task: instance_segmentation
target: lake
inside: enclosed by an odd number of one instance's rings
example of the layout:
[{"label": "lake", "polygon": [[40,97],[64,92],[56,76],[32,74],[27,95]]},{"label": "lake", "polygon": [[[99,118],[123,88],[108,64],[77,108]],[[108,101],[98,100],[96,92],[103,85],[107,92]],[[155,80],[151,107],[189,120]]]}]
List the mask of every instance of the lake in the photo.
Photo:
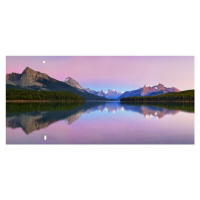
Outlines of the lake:
[{"label": "lake", "polygon": [[194,144],[194,103],[159,103],[137,104],[128,104],[117,102],[89,102],[81,104],[53,103],[6,103],[6,143],[9,144]]}]

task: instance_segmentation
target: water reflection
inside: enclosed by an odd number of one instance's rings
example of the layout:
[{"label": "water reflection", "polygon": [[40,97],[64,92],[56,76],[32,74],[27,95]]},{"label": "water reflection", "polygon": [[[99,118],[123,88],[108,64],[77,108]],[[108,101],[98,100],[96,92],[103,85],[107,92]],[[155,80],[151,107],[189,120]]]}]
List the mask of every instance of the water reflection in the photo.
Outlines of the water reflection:
[{"label": "water reflection", "polygon": [[130,106],[126,105],[124,109],[128,111],[128,110],[140,113],[140,114],[144,115],[145,118],[148,119],[152,117],[157,117],[155,118],[160,119],[166,115],[171,114],[169,115],[174,115],[178,113],[180,111],[178,110],[171,110],[164,108],[152,106],[144,105],[132,105]]},{"label": "water reflection", "polygon": [[6,103],[6,126],[12,128],[12,129],[21,127],[26,134],[29,134],[34,131],[42,129],[47,127],[51,124],[61,120],[65,120],[66,125],[70,125],[74,123],[81,117],[83,113],[88,114],[95,112],[105,112],[109,113],[114,114],[119,111],[123,112],[127,112],[129,111],[141,114],[147,119],[154,117],[158,119],[162,119],[165,115],[176,115],[180,110],[188,112],[194,112],[194,104],[190,103],[180,103],[168,104],[164,103],[144,104],[122,104],[118,102],[89,102],[91,103],[79,104],[53,103],[24,103],[20,104],[12,103]]}]

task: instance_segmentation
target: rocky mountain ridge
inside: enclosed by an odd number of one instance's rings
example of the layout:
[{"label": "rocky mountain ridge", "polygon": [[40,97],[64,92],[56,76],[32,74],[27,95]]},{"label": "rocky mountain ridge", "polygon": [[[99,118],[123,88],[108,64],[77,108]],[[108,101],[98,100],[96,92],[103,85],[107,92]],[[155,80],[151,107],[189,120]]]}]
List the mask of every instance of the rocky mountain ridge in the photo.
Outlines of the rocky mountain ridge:
[{"label": "rocky mountain ridge", "polygon": [[81,90],[85,90],[84,89],[77,81],[70,77],[67,77],[64,82],[71,86]]},{"label": "rocky mountain ridge", "polygon": [[[143,87],[136,90],[129,91],[123,92],[118,91],[109,89],[107,92],[102,91],[104,90],[96,91],[89,88],[83,88],[77,81],[70,77],[67,77],[63,82],[52,78],[45,73],[42,73],[34,70],[28,67],[26,67],[24,71],[21,74],[17,73],[6,74],[6,83],[11,88],[15,86],[22,88],[29,89],[43,90],[56,91],[69,91],[79,95],[85,98],[85,97],[91,99],[96,99],[96,96],[100,101],[101,98],[114,99],[118,99],[118,100],[124,97],[137,96],[151,96],[168,93],[171,92],[178,92],[181,91],[174,87],[168,88],[164,86],[164,85],[160,83],[153,86],[147,84]],[[89,94],[90,98],[88,96]]]},{"label": "rocky mountain ridge", "polygon": [[128,91],[124,92],[118,99],[120,99],[124,97],[142,96],[153,96],[167,93],[174,92],[179,92],[181,91],[174,87],[168,88],[163,85],[164,84],[159,83],[156,85],[152,86],[148,84],[144,85],[145,86],[136,90]]},{"label": "rocky mountain ridge", "polygon": [[[77,87],[72,86],[62,81],[57,80],[49,76],[45,73],[42,73],[34,70],[28,67],[26,67],[24,71],[21,74],[17,73],[6,74],[6,88],[9,89],[25,89],[38,90],[57,91],[68,91],[76,94],[86,99],[87,100],[100,100],[102,101],[107,99],[89,93],[84,90]],[[76,84],[77,83],[72,80],[72,84]]]}]

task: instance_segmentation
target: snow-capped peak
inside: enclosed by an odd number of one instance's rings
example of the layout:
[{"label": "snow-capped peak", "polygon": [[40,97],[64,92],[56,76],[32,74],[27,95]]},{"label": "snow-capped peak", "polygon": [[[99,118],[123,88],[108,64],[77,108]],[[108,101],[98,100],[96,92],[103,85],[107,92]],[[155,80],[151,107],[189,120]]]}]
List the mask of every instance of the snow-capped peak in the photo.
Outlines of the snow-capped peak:
[{"label": "snow-capped peak", "polygon": [[153,86],[149,84],[145,84],[145,87],[151,87]]},{"label": "snow-capped peak", "polygon": [[69,77],[65,79],[65,81],[66,83],[69,79]]},{"label": "snow-capped peak", "polygon": [[158,89],[156,87],[161,83],[158,83],[154,85],[146,84],[145,83],[144,87],[155,87],[153,88]]}]

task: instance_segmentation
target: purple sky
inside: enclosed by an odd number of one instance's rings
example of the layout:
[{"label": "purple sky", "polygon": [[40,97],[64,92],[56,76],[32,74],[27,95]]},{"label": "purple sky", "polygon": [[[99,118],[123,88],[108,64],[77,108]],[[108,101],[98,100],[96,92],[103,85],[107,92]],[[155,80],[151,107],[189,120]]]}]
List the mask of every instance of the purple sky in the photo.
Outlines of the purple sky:
[{"label": "purple sky", "polygon": [[[33,69],[47,74],[52,77],[61,81],[63,81],[69,76],[78,81],[83,88],[88,87],[91,89],[98,90],[103,89],[105,92],[109,89],[115,89],[118,91],[124,91],[137,89],[144,86],[144,84],[149,84],[153,85],[160,82],[161,83],[168,87],[174,86],[181,90],[194,89],[194,56],[68,56],[6,56],[6,73],[16,72],[17,73],[21,73],[28,66]],[[47,61],[44,65],[43,61]]]}]

